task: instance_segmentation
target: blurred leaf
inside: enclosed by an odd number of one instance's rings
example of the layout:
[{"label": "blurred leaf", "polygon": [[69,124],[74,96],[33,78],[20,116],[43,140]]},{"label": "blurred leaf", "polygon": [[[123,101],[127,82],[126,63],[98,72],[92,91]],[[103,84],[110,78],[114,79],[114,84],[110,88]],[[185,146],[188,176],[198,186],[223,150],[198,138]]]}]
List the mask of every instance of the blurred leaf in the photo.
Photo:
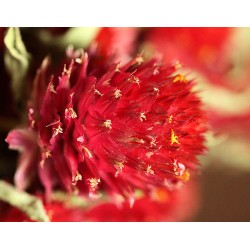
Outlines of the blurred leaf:
[{"label": "blurred leaf", "polygon": [[58,202],[62,202],[68,205],[68,206],[83,207],[83,208],[88,206],[89,205],[87,199],[81,196],[80,196],[73,194],[68,194],[63,192],[57,191],[52,194],[52,200]]},{"label": "blurred leaf", "polygon": [[13,27],[9,28],[5,36],[4,41],[6,48],[6,50],[4,56],[4,60],[6,68],[11,78],[11,83],[14,96],[16,102],[22,100],[24,88],[25,80],[29,68],[30,62],[30,56],[26,49],[22,40],[19,28]]},{"label": "blurred leaf", "polygon": [[95,27],[75,27],[71,28],[66,32],[62,35],[58,36],[55,36],[52,34],[47,30],[41,30],[39,34],[39,36],[40,40],[44,42],[45,44],[49,44],[50,46],[54,46],[59,47],[64,51],[70,45],[72,45],[77,48],[84,48],[88,47],[95,37],[99,30],[99,28]]},{"label": "blurred leaf", "polygon": [[0,200],[2,200],[19,209],[27,214],[32,220],[45,222],[49,221],[49,218],[43,206],[43,203],[37,198],[25,192],[19,191],[13,186],[4,181],[0,181]]}]

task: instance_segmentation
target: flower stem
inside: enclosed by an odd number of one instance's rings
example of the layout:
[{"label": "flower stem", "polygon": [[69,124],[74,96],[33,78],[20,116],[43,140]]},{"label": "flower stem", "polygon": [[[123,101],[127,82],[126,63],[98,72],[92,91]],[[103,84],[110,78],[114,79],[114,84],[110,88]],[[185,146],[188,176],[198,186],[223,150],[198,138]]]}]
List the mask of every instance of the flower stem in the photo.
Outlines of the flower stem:
[{"label": "flower stem", "polygon": [[48,222],[49,218],[47,214],[41,201],[37,198],[25,192],[17,190],[14,186],[4,181],[0,181],[0,200],[2,200],[19,209],[27,214],[32,220],[44,222]]}]

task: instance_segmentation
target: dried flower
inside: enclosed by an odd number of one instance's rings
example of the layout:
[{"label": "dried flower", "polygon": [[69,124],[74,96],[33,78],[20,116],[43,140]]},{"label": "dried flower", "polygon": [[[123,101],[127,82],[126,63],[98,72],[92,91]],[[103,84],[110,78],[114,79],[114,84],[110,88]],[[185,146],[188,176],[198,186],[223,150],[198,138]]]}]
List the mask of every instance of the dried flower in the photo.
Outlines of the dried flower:
[{"label": "dried flower", "polygon": [[[34,146],[38,151],[36,162],[27,162],[29,158],[22,159],[16,173],[15,183],[20,188],[27,188],[23,184],[28,176],[37,173],[49,196],[53,188],[63,188],[70,192],[77,190],[81,192],[89,192],[91,196],[95,196],[98,189],[105,190],[114,195],[119,194],[130,199],[132,205],[134,189],[139,189],[149,192],[155,187],[166,187],[170,189],[189,179],[189,170],[196,169],[197,161],[196,156],[204,151],[204,142],[205,120],[204,113],[201,109],[201,103],[196,94],[191,90],[193,83],[184,76],[176,73],[176,65],[164,66],[156,59],[145,62],[140,54],[123,66],[108,60],[99,61],[96,65],[95,56],[91,57],[89,62],[86,52],[81,58],[74,58],[70,64],[65,67],[60,77],[55,77],[45,84],[46,63],[44,63],[36,78],[33,99],[29,105],[29,130],[33,131],[34,137]],[[20,129],[10,132],[6,140],[12,148],[17,148],[25,140],[26,133],[20,133]],[[16,136],[18,130],[19,135],[23,134],[23,138]],[[30,144],[25,151],[29,152]]]}]

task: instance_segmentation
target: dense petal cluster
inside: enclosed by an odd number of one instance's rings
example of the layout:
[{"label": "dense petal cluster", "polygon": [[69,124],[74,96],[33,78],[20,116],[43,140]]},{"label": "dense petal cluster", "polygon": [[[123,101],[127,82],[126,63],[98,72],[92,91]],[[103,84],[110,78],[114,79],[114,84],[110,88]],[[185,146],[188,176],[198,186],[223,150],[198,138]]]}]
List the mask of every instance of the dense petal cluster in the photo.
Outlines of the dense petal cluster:
[{"label": "dense petal cluster", "polygon": [[[45,84],[46,80],[42,73],[46,71],[44,64],[39,72],[36,81],[33,99],[29,107],[29,130],[33,131],[35,138],[29,140],[37,150],[36,161],[28,162],[27,157],[24,162],[20,162],[16,175],[16,185],[25,189],[23,184],[26,175],[37,173],[48,194],[56,187],[62,187],[70,192],[76,189],[81,192],[88,192],[92,195],[96,194],[98,189],[103,189],[112,194],[118,194],[132,199],[134,190],[138,188],[148,192],[154,186],[172,188],[188,179],[190,169],[195,169],[198,162],[196,156],[204,151],[204,144],[205,119],[200,100],[192,90],[192,82],[187,80],[185,76],[178,72],[179,64],[164,66],[155,58],[145,62],[140,55],[123,65],[104,60],[96,62],[94,58],[89,60],[86,53],[80,57],[74,58],[68,66],[66,64],[60,77],[55,77]],[[16,139],[16,133],[21,131],[11,131],[6,140],[13,149],[19,143]],[[19,136],[19,140],[27,140]]]}]

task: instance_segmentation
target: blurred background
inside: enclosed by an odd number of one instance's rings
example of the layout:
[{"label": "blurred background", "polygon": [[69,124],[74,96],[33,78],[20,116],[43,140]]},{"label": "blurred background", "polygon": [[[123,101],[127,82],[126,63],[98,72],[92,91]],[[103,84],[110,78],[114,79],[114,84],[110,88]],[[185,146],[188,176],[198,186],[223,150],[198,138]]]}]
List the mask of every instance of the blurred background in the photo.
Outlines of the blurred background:
[{"label": "blurred background", "polygon": [[194,182],[197,207],[188,221],[250,221],[250,193],[249,189],[250,179],[250,28],[211,28],[103,28],[91,27],[63,28],[28,28],[14,29],[7,33],[8,28],[0,28],[0,72],[0,178],[12,181],[17,163],[17,152],[10,151],[4,140],[11,129],[25,123],[26,117],[26,105],[35,74],[45,56],[50,55],[56,69],[70,45],[76,48],[87,48],[97,46],[105,55],[111,55],[115,52],[116,57],[125,62],[132,56],[140,52],[147,58],[157,55],[166,63],[179,62],[188,79],[194,79],[196,83],[195,89],[199,94],[204,103],[204,110],[208,113],[209,130],[206,136],[207,154],[199,157],[201,164]]}]

